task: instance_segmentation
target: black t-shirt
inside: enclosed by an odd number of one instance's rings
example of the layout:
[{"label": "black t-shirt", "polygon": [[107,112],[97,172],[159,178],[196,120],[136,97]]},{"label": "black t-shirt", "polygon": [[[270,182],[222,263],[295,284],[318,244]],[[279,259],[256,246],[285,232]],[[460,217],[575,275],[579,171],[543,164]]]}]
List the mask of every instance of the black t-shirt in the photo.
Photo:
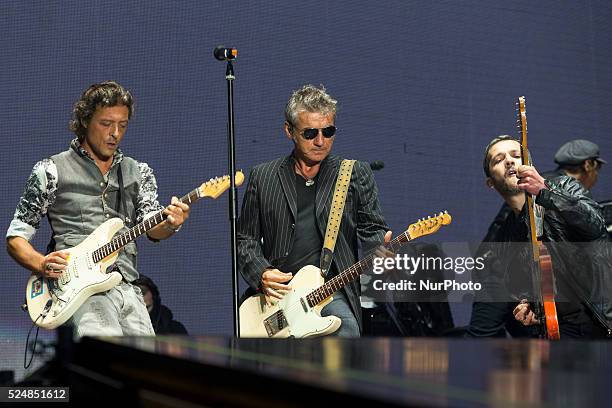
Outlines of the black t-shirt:
[{"label": "black t-shirt", "polygon": [[322,235],[317,227],[315,203],[317,184],[317,176],[315,176],[313,185],[307,186],[304,178],[297,174],[295,176],[295,184],[297,195],[297,217],[295,225],[294,240],[292,249],[281,268],[282,272],[291,272],[295,274],[300,269],[307,265],[313,265],[319,267],[320,255],[323,243]]}]

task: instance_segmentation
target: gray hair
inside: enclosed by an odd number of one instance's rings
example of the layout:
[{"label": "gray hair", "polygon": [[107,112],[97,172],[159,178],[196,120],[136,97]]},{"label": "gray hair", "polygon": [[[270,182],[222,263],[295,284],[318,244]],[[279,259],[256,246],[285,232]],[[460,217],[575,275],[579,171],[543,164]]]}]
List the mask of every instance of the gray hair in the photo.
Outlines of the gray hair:
[{"label": "gray hair", "polygon": [[77,136],[81,142],[86,134],[86,127],[91,119],[96,110],[100,107],[112,107],[122,105],[128,107],[128,120],[132,117],[134,110],[134,102],[131,93],[115,81],[105,81],[105,82],[94,84],[90,86],[84,91],[79,100],[75,103],[72,114],[72,118],[69,123],[69,127]]},{"label": "gray hair", "polygon": [[337,101],[327,94],[324,86],[317,87],[311,84],[303,85],[300,89],[294,91],[289,100],[285,108],[285,118],[291,127],[296,125],[299,112],[312,112],[321,113],[325,115],[331,114],[335,116],[337,109]]}]

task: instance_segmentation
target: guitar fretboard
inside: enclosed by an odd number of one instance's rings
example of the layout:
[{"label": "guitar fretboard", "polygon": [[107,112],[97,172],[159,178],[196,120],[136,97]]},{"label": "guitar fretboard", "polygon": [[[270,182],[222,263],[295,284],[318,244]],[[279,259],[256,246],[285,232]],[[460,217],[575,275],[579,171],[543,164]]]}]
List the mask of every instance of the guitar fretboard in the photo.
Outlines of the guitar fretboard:
[{"label": "guitar fretboard", "polygon": [[[164,208],[135,226],[121,234],[115,236],[111,241],[97,249],[92,253],[93,259],[96,263],[122,248],[130,242],[134,240],[139,236],[166,220],[166,215],[163,214]],[[197,188],[180,198],[180,201],[187,204],[191,204],[201,198],[199,193],[199,189]]]},{"label": "guitar fretboard", "polygon": [[[310,307],[314,307],[332,295],[346,285],[358,277],[370,267],[375,257],[375,253],[372,253],[359,262],[353,265],[334,277],[324,284],[307,295],[306,298]],[[401,245],[411,240],[408,234],[408,230],[394,239],[384,246],[396,253]]]}]

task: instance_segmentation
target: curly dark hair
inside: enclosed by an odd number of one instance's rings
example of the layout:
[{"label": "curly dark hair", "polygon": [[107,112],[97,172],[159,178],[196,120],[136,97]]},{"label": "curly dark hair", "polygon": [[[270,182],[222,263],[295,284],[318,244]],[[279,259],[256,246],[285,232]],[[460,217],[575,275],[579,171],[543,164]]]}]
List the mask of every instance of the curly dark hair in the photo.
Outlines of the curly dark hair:
[{"label": "curly dark hair", "polygon": [[70,130],[75,133],[81,142],[86,134],[86,126],[91,119],[95,111],[100,107],[109,107],[122,105],[128,107],[128,120],[132,117],[134,110],[134,102],[131,93],[118,83],[114,81],[105,81],[105,82],[94,84],[88,87],[83,93],[80,98],[75,104],[72,113],[72,118],[69,123]]}]

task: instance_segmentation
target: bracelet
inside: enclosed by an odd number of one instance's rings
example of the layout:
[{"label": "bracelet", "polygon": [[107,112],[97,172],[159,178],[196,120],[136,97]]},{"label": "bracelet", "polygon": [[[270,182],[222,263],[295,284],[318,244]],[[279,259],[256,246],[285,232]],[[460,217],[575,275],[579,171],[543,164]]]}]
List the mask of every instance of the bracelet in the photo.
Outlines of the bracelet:
[{"label": "bracelet", "polygon": [[181,225],[177,228],[172,228],[167,222],[163,224],[163,228],[174,233],[178,232],[181,229],[182,225]]}]

